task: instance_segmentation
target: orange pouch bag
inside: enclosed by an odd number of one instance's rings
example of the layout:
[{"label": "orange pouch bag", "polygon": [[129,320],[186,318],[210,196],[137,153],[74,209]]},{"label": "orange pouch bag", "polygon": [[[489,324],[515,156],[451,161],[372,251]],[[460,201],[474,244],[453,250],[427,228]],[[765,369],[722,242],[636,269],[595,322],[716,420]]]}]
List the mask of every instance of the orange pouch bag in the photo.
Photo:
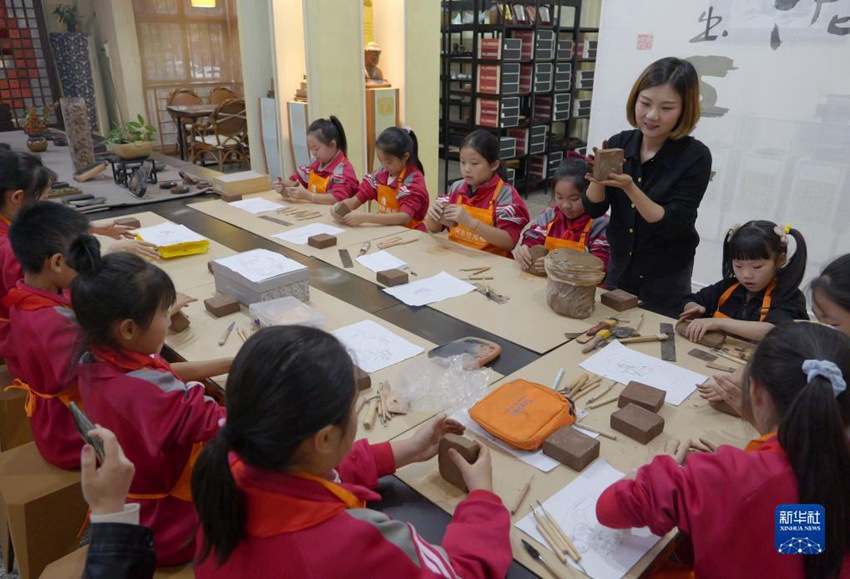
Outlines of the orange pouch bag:
[{"label": "orange pouch bag", "polygon": [[519,379],[503,385],[471,407],[469,414],[478,424],[495,437],[517,449],[532,451],[540,448],[544,440],[561,427],[572,424],[576,421],[576,412],[573,402],[561,394],[543,385]]}]

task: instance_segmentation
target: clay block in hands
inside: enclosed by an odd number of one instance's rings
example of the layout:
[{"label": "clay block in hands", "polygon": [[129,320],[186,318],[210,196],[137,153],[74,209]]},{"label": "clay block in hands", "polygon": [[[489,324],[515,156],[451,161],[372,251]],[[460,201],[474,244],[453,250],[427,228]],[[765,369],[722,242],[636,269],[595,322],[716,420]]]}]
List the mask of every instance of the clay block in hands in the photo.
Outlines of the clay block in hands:
[{"label": "clay block in hands", "polygon": [[564,426],[545,439],[542,448],[544,454],[577,471],[581,471],[589,464],[599,456],[600,448],[600,442],[593,438],[582,433],[570,426]]},{"label": "clay block in hands", "polygon": [[320,234],[314,235],[308,238],[308,245],[312,247],[321,249],[337,245],[337,240],[336,236],[331,235],[324,233]]},{"label": "clay block in hands", "polygon": [[469,492],[465,483],[461,472],[449,455],[449,450],[453,448],[460,454],[463,459],[470,463],[476,462],[480,451],[480,448],[477,442],[468,438],[462,436],[450,434],[445,434],[440,441],[438,453],[438,462],[440,475],[447,481],[465,492]]},{"label": "clay block in hands", "polygon": [[[531,257],[533,263],[539,259],[548,255],[549,251],[544,245],[537,245],[529,248],[529,253]],[[530,273],[544,277],[546,277],[545,272],[541,274],[537,274],[535,270],[531,268]]]},{"label": "clay block in hands", "polygon": [[658,415],[634,404],[629,404],[611,414],[610,423],[611,428],[624,434],[641,443],[646,444],[660,434],[664,427],[664,419]]},{"label": "clay block in hands", "polygon": [[333,206],[332,210],[337,217],[341,218],[351,212],[351,210],[345,203],[341,202]]},{"label": "clay block in hands", "polygon": [[[705,347],[719,349],[725,343],[726,335],[724,332],[716,330],[708,330],[697,343]],[[679,321],[675,327],[676,333],[685,338],[688,325],[688,321]]]},{"label": "clay block in hands", "polygon": [[611,149],[600,149],[595,152],[593,175],[594,179],[600,180],[604,180],[608,179],[611,173],[622,173],[624,161],[624,150],[616,147]]},{"label": "clay block in hands", "polygon": [[354,376],[356,387],[358,392],[371,388],[371,380],[370,375],[355,365],[354,368]]},{"label": "clay block in hands", "polygon": [[226,295],[218,295],[214,297],[204,300],[205,307],[213,316],[217,318],[234,313],[239,312],[240,308],[239,302],[233,297]]},{"label": "clay block in hands", "polygon": [[171,322],[169,328],[171,332],[178,333],[185,331],[190,325],[190,320],[185,314],[181,312],[176,312],[171,318]]},{"label": "clay block in hands", "polygon": [[377,273],[377,282],[388,287],[391,287],[408,283],[409,277],[407,272],[397,269],[391,269],[387,270],[384,270]]},{"label": "clay block in hands", "polygon": [[619,312],[637,307],[639,303],[638,297],[630,293],[620,289],[615,289],[601,294],[600,299],[601,303]]},{"label": "clay block in hands", "polygon": [[666,395],[665,391],[634,381],[630,381],[621,393],[618,400],[618,406],[622,408],[631,403],[635,404],[645,409],[656,413],[660,410],[664,403]]},{"label": "clay block in hands", "polygon": [[119,218],[114,221],[115,225],[125,226],[135,228],[141,227],[141,224],[138,218],[126,217],[124,218]]}]

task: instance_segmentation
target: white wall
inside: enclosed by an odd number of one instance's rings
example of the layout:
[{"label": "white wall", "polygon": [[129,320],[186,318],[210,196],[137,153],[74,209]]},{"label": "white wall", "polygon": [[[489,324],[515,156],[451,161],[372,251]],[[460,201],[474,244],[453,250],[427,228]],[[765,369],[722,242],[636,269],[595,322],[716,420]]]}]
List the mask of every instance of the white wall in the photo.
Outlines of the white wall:
[{"label": "white wall", "polygon": [[271,0],[237,0],[236,5],[241,62],[243,89],[248,124],[247,128],[252,150],[251,161],[252,169],[267,174],[267,167],[262,154],[262,133],[260,119],[259,98],[265,97],[271,85],[274,74],[270,16],[271,12]]}]

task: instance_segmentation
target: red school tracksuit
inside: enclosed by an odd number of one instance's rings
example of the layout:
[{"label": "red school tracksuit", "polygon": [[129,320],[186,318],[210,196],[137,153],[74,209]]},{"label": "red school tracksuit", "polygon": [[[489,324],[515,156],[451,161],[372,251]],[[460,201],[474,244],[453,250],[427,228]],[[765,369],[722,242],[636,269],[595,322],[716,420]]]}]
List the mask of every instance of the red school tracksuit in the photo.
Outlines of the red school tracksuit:
[{"label": "red school tracksuit", "polygon": [[[214,553],[195,569],[197,578],[264,577],[345,577],[377,579],[455,577],[504,577],[511,562],[510,516],[498,497],[488,491],[473,491],[456,509],[440,547],[424,541],[410,524],[392,519],[382,513],[365,508],[365,501],[379,500],[380,496],[369,488],[377,488],[379,477],[395,472],[394,460],[389,442],[371,446],[362,440],[356,442],[335,473],[335,481],[308,475],[290,475],[257,469],[244,464],[234,452],[230,456],[231,470],[246,499],[246,537],[221,567],[217,567]],[[203,530],[198,535],[198,546],[202,546]]]},{"label": "red school tracksuit", "polygon": [[428,232],[423,222],[429,206],[430,198],[422,172],[413,163],[408,163],[403,172],[390,182],[389,172],[383,169],[366,175],[361,182],[356,197],[361,204],[374,200],[378,202],[378,211],[382,213],[403,212],[410,216],[407,228]]},{"label": "red school tracksuit", "polygon": [[[654,534],[662,536],[676,527],[692,539],[694,554],[694,570],[696,577],[725,579],[763,577],[804,578],[803,559],[798,556],[778,554],[774,546],[775,510],[778,505],[798,503],[797,481],[786,454],[773,433],[754,440],[744,450],[722,445],[716,453],[701,453],[689,455],[685,466],[679,466],[671,456],[660,456],[638,470],[634,480],[622,480],[612,485],[601,494],[596,509],[599,523],[613,528],[648,527]],[[846,554],[839,578],[850,579],[850,558]]]},{"label": "red school tracksuit", "polygon": [[550,243],[550,238],[554,240],[566,240],[577,243],[582,244],[584,250],[602,260],[606,270],[610,256],[610,246],[607,241],[606,232],[609,219],[605,216],[594,220],[585,214],[571,220],[556,206],[552,205],[542,211],[532,224],[523,234],[521,244],[530,247],[538,245],[545,245],[550,249],[549,245],[558,245]]},{"label": "red school tracksuit", "polygon": [[135,466],[135,474],[127,501],[141,504],[140,524],[153,529],[158,566],[169,566],[191,561],[195,551],[194,537],[198,520],[191,498],[190,486],[191,468],[204,443],[219,431],[218,421],[226,416],[225,409],[205,394],[203,386],[198,383],[185,384],[173,374],[169,365],[159,355],[148,356],[125,350],[95,347],[83,357],[79,367],[79,387],[86,412],[91,420],[113,431],[128,458]]},{"label": "red school tracksuit", "polygon": [[[318,160],[297,167],[296,172],[290,176],[290,181],[296,181],[307,190],[320,194],[332,194],[337,201],[342,201],[354,196],[357,192],[359,183],[356,173],[352,165],[341,149],[326,167],[321,168]],[[315,192],[311,190],[311,177],[315,184],[320,185]]]},{"label": "red school tracksuit", "polygon": [[[20,265],[14,254],[10,243],[8,234],[10,222],[0,216],[0,298],[4,297],[15,286],[18,281],[23,279],[24,275]],[[8,309],[0,303],[0,323],[4,323],[8,318]],[[0,351],[0,357],[4,352]]]},{"label": "red school tracksuit", "polygon": [[3,349],[10,372],[28,392],[26,406],[35,443],[42,457],[48,462],[60,468],[79,469],[83,441],[77,432],[74,419],[66,404],[73,400],[79,402],[75,364],[79,346],[80,330],[70,304],[70,293],[66,290],[59,295],[28,286],[19,280],[16,285],[1,301],[9,312],[8,332],[3,331],[5,343]]}]

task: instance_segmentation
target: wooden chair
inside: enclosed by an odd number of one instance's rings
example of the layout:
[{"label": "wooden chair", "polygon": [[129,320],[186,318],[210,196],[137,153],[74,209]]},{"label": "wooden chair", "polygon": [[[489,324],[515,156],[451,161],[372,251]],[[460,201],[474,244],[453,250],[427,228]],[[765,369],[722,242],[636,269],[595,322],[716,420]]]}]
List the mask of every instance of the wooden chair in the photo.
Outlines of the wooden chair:
[{"label": "wooden chair", "polygon": [[218,164],[219,171],[223,171],[223,167],[226,162],[242,162],[248,158],[247,147],[247,120],[244,99],[232,99],[219,105],[210,117],[208,123],[197,123],[193,125],[191,146],[193,150],[193,162],[200,160],[202,165],[205,156],[212,156]]},{"label": "wooden chair", "polygon": [[[177,88],[169,94],[167,101],[167,106],[178,105],[190,105],[203,104],[203,100],[191,89],[187,88]],[[187,121],[183,121],[182,133],[184,140],[184,150],[189,152],[189,160],[192,161],[190,145],[192,129],[192,122]],[[175,115],[170,113],[170,115],[175,124],[181,122]]]},{"label": "wooden chair", "polygon": [[228,88],[224,87],[215,87],[210,93],[208,97],[209,104],[220,104],[229,100],[238,99],[239,97],[235,92]]}]

